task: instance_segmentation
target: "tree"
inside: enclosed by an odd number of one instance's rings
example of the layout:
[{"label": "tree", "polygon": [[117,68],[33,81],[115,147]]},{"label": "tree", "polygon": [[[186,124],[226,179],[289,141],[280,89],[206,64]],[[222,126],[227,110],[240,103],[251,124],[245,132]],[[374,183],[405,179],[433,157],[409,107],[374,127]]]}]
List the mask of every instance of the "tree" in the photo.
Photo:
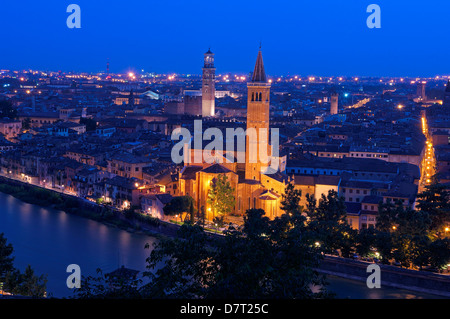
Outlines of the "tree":
[{"label": "tree", "polygon": [[426,190],[417,196],[417,206],[419,210],[427,213],[431,219],[430,231],[431,231],[433,235],[441,239],[445,233],[445,227],[448,227],[450,224],[450,193],[445,185],[436,182],[428,186],[426,186]]},{"label": "tree", "polygon": [[[420,267],[428,263],[427,248],[430,243],[430,239],[428,235],[431,223],[431,220],[427,212],[413,210],[409,207],[404,207],[399,201],[394,205],[390,203],[383,204],[379,206],[379,216],[377,220],[377,228],[378,232],[377,236],[385,239],[390,238],[389,242],[392,246],[387,245],[387,242],[379,242],[379,244],[384,245],[384,250],[383,254],[394,257],[402,265],[406,267],[410,266],[414,264]],[[391,247],[391,254],[386,250]]]},{"label": "tree", "polygon": [[194,204],[194,200],[192,200],[190,201],[189,214],[190,219],[189,217],[189,219],[190,223],[194,223],[194,215],[195,211]]},{"label": "tree", "polygon": [[17,118],[18,113],[16,107],[15,109],[10,101],[0,101],[0,118],[6,118],[13,119]]},{"label": "tree", "polygon": [[163,209],[164,213],[164,214],[172,216],[176,215],[180,215],[180,216],[184,213],[189,212],[191,215],[191,219],[192,221],[194,217],[193,215],[194,213],[193,206],[191,207],[192,206],[194,201],[193,198],[188,195],[183,195],[185,196],[179,196],[173,197],[169,203],[165,205]]},{"label": "tree", "polygon": [[376,219],[376,229],[380,231],[386,232],[390,232],[393,228],[394,227],[396,227],[396,217],[398,213],[399,208],[402,207],[401,204],[396,206],[392,203],[388,202],[389,203],[380,203],[378,207],[378,215]]},{"label": "tree", "polygon": [[428,248],[429,254],[429,261],[431,266],[435,268],[440,269],[447,266],[450,262],[450,238],[444,238],[442,239],[438,239],[434,241],[430,244]]},{"label": "tree", "polygon": [[300,204],[301,198],[301,190],[297,189],[295,189],[293,184],[290,183],[286,186],[284,194],[282,194],[281,209],[287,213],[293,215],[298,215],[302,213],[303,209]]},{"label": "tree", "polygon": [[213,179],[209,188],[207,198],[207,202],[213,212],[214,219],[217,216],[219,221],[223,219],[221,218],[229,214],[234,210],[235,206],[235,201],[234,190],[231,186],[227,176],[223,174],[219,174],[218,177]]},{"label": "tree", "polygon": [[[149,280],[138,289],[140,298],[224,299],[255,298],[320,298],[332,296],[326,290],[326,283],[323,276],[313,269],[318,268],[321,257],[320,252],[307,235],[306,225],[287,213],[270,221],[262,209],[250,209],[245,213],[243,226],[238,228],[229,227],[223,238],[209,237],[200,225],[187,223],[181,226],[176,239],[163,239],[157,242],[147,259],[148,271],[143,274]],[[107,295],[110,288],[103,285],[93,290],[84,291],[83,298],[95,298]],[[313,286],[320,286],[319,291],[314,291]]]},{"label": "tree", "polygon": [[103,274],[102,269],[97,269],[98,277],[90,276],[86,277],[82,275],[80,286],[80,288],[74,290],[74,296],[71,298],[88,299],[94,296],[97,299],[133,299],[140,298],[139,286],[142,282],[142,280],[137,278],[110,278],[107,274]]},{"label": "tree", "polygon": [[16,295],[28,296],[32,297],[39,298],[45,297],[46,293],[46,287],[47,279],[45,275],[37,276],[35,275],[33,270],[29,264],[26,268],[24,273],[21,273],[19,270],[15,269],[7,273],[5,281],[4,290]]},{"label": "tree", "polygon": [[14,258],[12,255],[13,251],[13,247],[11,243],[7,244],[7,240],[3,233],[0,233],[0,282],[3,282],[7,273],[13,270],[13,262]]},{"label": "tree", "polygon": [[308,217],[308,227],[315,235],[316,239],[323,247],[326,252],[331,252],[340,249],[343,257],[349,257],[353,250],[355,243],[356,231],[348,224],[346,208],[344,198],[339,196],[337,192],[330,189],[327,195],[323,194],[322,195],[317,206],[316,205],[316,200],[311,196],[307,196],[308,203],[306,213]]},{"label": "tree", "polygon": [[376,230],[375,234],[375,238],[374,245],[376,249],[379,253],[380,254],[379,258],[381,258],[381,262],[385,264],[389,264],[390,260],[393,256],[393,246],[394,248],[393,237],[390,231],[386,232]]},{"label": "tree", "polygon": [[206,216],[205,207],[202,205],[199,211],[198,212],[199,216],[198,217],[199,221],[200,222],[198,223],[202,225],[203,228],[205,225]]},{"label": "tree", "polygon": [[371,249],[375,247],[375,243],[376,233],[375,228],[371,227],[367,228],[365,228],[360,230],[358,234],[356,236],[356,250],[357,254],[363,257],[369,256],[370,252],[371,254]]}]

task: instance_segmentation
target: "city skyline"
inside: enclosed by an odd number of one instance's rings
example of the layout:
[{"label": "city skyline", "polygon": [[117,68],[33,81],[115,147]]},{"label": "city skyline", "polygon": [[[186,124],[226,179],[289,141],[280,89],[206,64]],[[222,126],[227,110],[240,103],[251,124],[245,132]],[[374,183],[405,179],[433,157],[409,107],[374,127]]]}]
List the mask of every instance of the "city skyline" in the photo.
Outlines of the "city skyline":
[{"label": "city skyline", "polygon": [[[450,58],[450,43],[446,35],[450,0],[432,0],[426,6],[419,0],[306,1],[230,0],[156,1],[48,0],[43,3],[28,1],[1,4],[0,98],[0,299],[155,299],[167,317],[189,314],[276,314],[272,299],[450,299]],[[217,305],[181,304],[191,300],[220,300]],[[248,303],[222,303],[228,299],[253,301]],[[166,306],[159,299],[172,300]]]}]

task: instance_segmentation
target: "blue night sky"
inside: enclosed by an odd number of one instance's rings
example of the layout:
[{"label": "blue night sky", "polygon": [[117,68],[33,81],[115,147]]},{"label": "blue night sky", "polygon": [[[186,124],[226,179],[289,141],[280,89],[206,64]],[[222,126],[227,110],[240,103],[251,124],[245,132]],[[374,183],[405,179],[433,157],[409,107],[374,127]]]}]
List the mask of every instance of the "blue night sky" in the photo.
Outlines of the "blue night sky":
[{"label": "blue night sky", "polygon": [[[289,1],[217,0],[204,1],[194,0],[69,0],[57,0],[25,1],[3,1],[0,5],[0,69],[30,69],[95,72],[104,71],[109,57],[111,72],[125,72],[132,69],[161,73],[201,73],[203,54],[210,47],[216,55],[217,73],[228,72],[248,73],[253,68],[261,40],[266,72],[270,75],[315,75],[332,76],[341,75],[370,76],[429,76],[450,74],[450,40],[449,23],[450,1],[446,0],[293,0]],[[371,2],[381,6],[381,29],[368,29],[366,8]],[[73,2],[81,7],[81,29],[68,29],[66,7]]]}]

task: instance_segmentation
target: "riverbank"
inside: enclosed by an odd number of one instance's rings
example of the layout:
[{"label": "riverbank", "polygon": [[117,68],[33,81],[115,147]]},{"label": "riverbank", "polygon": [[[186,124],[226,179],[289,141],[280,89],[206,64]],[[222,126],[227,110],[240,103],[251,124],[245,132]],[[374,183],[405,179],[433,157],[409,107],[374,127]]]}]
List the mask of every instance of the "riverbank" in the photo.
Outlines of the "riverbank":
[{"label": "riverbank", "polygon": [[[178,231],[182,224],[178,222],[167,222],[145,214],[129,211],[125,212],[117,209],[111,206],[102,205],[82,198],[55,190],[9,178],[0,175],[0,192],[10,195],[24,202],[44,207],[63,211],[67,213],[90,219],[104,224],[111,227],[115,227],[129,232],[143,234],[161,239],[164,238],[178,238]],[[205,229],[206,233],[213,238],[219,238],[223,236],[218,231]]]},{"label": "riverbank", "polygon": [[78,197],[60,192],[0,176],[0,192],[10,195],[24,202],[47,208],[63,211],[66,213],[90,219],[104,224],[108,226],[113,227],[133,233],[139,233],[158,238],[167,237],[175,237],[179,226],[163,222],[155,218],[143,214],[133,213],[125,214],[115,208],[97,204]]}]

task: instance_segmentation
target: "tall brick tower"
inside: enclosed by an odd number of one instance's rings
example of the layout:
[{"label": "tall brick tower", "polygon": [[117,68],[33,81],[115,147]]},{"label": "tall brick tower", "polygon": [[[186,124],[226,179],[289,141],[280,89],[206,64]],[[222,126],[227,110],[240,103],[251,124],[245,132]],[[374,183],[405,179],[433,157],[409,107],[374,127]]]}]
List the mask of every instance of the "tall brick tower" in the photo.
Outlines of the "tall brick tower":
[{"label": "tall brick tower", "polygon": [[[251,81],[247,83],[248,92],[247,109],[247,126],[246,149],[245,179],[261,181],[261,173],[268,167],[267,160],[260,158],[260,148],[267,148],[266,154],[270,157],[271,153],[269,143],[269,122],[270,108],[269,104],[270,98],[270,85],[267,81],[260,47]],[[256,138],[248,134],[250,128],[256,129]],[[265,129],[265,131],[261,131],[258,129]]]},{"label": "tall brick tower", "polygon": [[421,99],[422,100],[427,100],[425,91],[426,87],[426,81],[420,81],[418,82],[417,83],[417,90],[416,94],[417,98]]},{"label": "tall brick tower", "polygon": [[204,67],[202,68],[203,72],[202,85],[202,116],[204,117],[215,116],[215,76],[214,55],[209,49],[204,55]]},{"label": "tall brick tower", "polygon": [[338,93],[335,92],[331,94],[330,103],[330,114],[333,115],[338,113]]}]

